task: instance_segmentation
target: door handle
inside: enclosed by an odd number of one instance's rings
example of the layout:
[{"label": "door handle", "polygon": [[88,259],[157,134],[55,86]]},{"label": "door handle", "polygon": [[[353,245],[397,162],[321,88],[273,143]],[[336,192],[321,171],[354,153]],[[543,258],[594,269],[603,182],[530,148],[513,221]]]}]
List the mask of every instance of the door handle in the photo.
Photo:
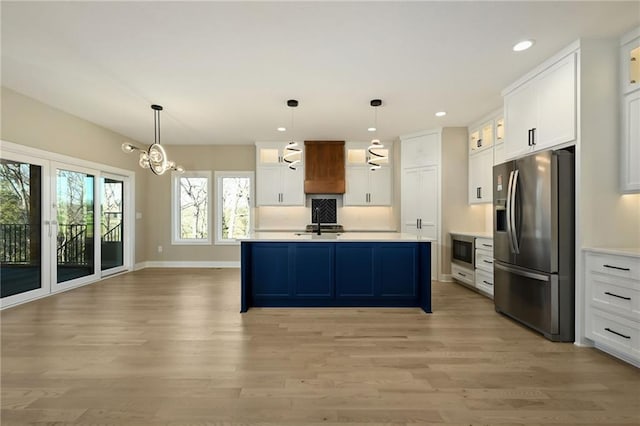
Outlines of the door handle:
[{"label": "door handle", "polygon": [[531,144],[532,146],[536,145],[536,128],[532,128],[532,133]]},{"label": "door handle", "polygon": [[510,171],[507,193],[506,208],[506,226],[507,236],[509,243],[510,252],[515,253],[515,250],[513,246],[512,230],[511,223],[511,202],[512,196],[511,198],[514,171]]},{"label": "door handle", "polygon": [[535,280],[549,282],[550,280],[549,276],[530,272],[517,269],[511,267],[505,266],[499,263],[494,263],[494,267],[498,269],[528,278],[534,279]]},{"label": "door handle", "polygon": [[481,197],[481,187],[477,187],[477,199],[480,199]]},{"label": "door handle", "polygon": [[517,190],[517,185],[519,174],[519,170],[516,169],[514,172],[514,176],[512,184],[511,197],[511,214],[510,212],[511,228],[512,229],[511,236],[513,241],[513,245],[515,254],[520,254],[519,249],[519,245],[517,235],[515,215],[516,209],[515,207]]},{"label": "door handle", "polygon": [[624,271],[630,271],[630,268],[626,268],[614,266],[612,265],[604,264],[603,266],[606,268],[614,269]]},{"label": "door handle", "polygon": [[532,129],[528,129],[528,146],[532,146]]},{"label": "door handle", "polygon": [[618,295],[610,292],[606,292],[603,294],[618,298],[625,300],[631,300],[631,297],[627,297]]}]

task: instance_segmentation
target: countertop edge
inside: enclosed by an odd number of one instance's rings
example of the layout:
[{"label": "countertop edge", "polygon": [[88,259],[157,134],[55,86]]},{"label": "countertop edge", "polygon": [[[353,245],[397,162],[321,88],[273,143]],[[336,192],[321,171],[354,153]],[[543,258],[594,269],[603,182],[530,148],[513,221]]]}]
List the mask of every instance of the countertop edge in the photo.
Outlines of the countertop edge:
[{"label": "countertop edge", "polygon": [[451,235],[455,235],[468,236],[479,238],[484,238],[493,239],[493,233],[483,232],[467,232],[449,231],[450,236]]},{"label": "countertop edge", "polygon": [[622,256],[640,258],[640,248],[615,248],[593,247],[583,247],[582,250],[588,252],[599,254],[619,255]]}]

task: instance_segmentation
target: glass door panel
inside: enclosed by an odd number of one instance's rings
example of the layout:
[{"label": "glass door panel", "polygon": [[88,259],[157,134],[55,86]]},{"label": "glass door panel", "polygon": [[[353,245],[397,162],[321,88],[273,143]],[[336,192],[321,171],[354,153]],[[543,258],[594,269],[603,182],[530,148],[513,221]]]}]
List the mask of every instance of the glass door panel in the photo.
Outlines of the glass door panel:
[{"label": "glass door panel", "polygon": [[109,270],[124,266],[124,244],[123,235],[124,218],[123,214],[124,184],[122,180],[106,177],[101,177],[101,224],[100,228],[101,238],[101,271]]},{"label": "glass door panel", "polygon": [[55,205],[57,225],[56,250],[57,267],[56,272],[57,284],[96,274],[95,265],[94,229],[95,205],[94,193],[95,179],[94,175],[72,170],[56,169],[56,201]]},{"label": "glass door panel", "polygon": [[0,291],[2,299],[43,288],[42,265],[42,166],[19,161],[0,159]]}]

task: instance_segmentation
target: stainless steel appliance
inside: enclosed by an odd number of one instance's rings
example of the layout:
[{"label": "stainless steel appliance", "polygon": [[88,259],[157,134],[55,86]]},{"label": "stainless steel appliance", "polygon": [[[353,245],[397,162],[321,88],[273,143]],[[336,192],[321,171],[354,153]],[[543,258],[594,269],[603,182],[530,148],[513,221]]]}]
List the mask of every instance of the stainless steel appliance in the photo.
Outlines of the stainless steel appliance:
[{"label": "stainless steel appliance", "polygon": [[472,270],[474,270],[475,238],[471,236],[456,234],[451,233],[452,245],[451,259],[452,263],[459,265]]},{"label": "stainless steel appliance", "polygon": [[549,339],[555,341],[574,341],[574,153],[568,150],[542,152],[495,166],[493,170],[494,212],[494,301],[496,310],[540,332]]}]

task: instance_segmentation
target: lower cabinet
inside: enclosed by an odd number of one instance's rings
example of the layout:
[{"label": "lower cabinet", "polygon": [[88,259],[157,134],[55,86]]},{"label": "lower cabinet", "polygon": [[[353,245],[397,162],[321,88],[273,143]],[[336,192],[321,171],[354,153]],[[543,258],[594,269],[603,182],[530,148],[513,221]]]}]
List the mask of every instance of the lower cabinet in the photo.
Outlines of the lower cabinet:
[{"label": "lower cabinet", "polygon": [[584,273],[586,288],[585,314],[586,326],[586,337],[592,340],[598,348],[640,367],[640,254],[621,255],[599,252],[596,248],[585,253],[585,269]]},{"label": "lower cabinet", "polygon": [[242,312],[253,306],[273,307],[318,306],[356,306],[421,307],[430,313],[430,257],[430,243],[398,242],[385,243],[381,242],[366,243],[348,242],[317,242],[290,243],[242,242]]}]

